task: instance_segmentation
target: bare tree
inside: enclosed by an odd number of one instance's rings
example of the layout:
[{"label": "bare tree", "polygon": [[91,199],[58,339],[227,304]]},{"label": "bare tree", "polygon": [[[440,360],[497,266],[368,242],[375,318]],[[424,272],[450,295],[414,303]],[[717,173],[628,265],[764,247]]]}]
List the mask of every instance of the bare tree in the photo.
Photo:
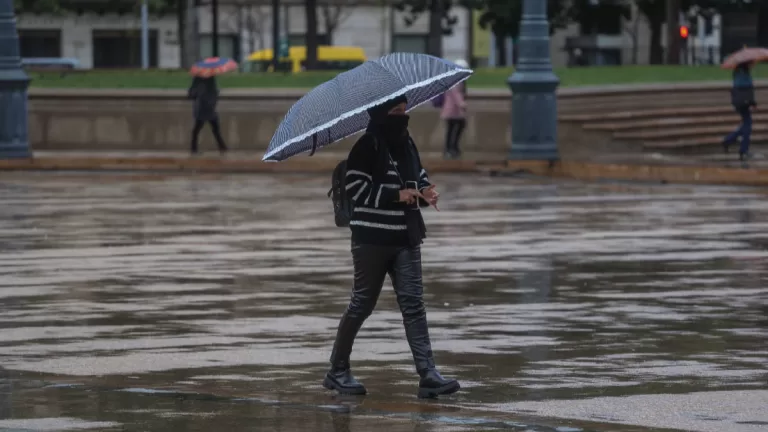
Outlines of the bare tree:
[{"label": "bare tree", "polygon": [[252,53],[258,49],[264,49],[266,43],[265,41],[268,21],[271,16],[268,10],[259,6],[255,6],[251,4],[249,7],[249,11],[246,20],[246,29],[249,35],[249,48]]},{"label": "bare tree", "polygon": [[240,61],[246,61],[249,55],[255,51],[264,47],[265,31],[267,30],[266,23],[269,17],[269,13],[262,7],[245,0],[240,0],[232,3],[236,9],[227,9],[227,13],[222,17],[228,29],[236,29],[237,34],[242,38],[242,43],[240,49],[247,44],[246,52],[242,52]]},{"label": "bare tree", "polygon": [[267,22],[270,17],[269,11],[262,7],[247,1],[237,2],[238,10],[237,16],[232,18],[237,20],[238,33],[247,41],[248,49],[248,54],[265,47],[265,32],[267,29]]},{"label": "bare tree", "polygon": [[355,0],[339,0],[335,1],[324,1],[321,5],[321,12],[325,25],[327,41],[329,45],[333,45],[333,36],[335,32],[342,23],[351,16],[359,2]]}]

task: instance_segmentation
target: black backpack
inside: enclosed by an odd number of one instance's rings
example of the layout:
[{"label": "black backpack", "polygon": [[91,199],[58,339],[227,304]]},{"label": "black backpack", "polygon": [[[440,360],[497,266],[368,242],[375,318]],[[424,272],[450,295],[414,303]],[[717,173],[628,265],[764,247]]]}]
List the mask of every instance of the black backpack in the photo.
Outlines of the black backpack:
[{"label": "black backpack", "polygon": [[335,223],[337,227],[348,227],[352,217],[353,208],[352,203],[346,193],[346,181],[347,161],[343,160],[338,163],[333,172],[332,177],[332,184],[327,196],[332,199],[334,213]]},{"label": "black backpack", "polygon": [[[327,195],[332,200],[333,206],[335,223],[337,227],[348,227],[352,217],[353,209],[353,205],[346,193],[346,183],[347,161],[346,159],[339,162],[335,168],[332,175],[332,183]],[[378,148],[378,143],[374,135],[374,149]]]}]

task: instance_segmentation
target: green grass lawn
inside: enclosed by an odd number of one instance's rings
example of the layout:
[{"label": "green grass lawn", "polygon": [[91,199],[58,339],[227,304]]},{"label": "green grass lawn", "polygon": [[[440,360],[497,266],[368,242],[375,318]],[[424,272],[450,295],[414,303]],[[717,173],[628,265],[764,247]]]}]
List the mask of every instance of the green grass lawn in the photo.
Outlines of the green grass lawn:
[{"label": "green grass lawn", "polygon": [[[625,66],[617,67],[561,68],[555,71],[560,78],[562,86],[567,87],[617,84],[668,83],[725,80],[730,80],[730,72],[715,66]],[[187,88],[190,82],[190,77],[185,71],[173,70],[130,71],[126,70],[116,71],[93,70],[75,72],[63,75],[57,72],[31,72],[32,87],[58,88],[146,88],[179,89]],[[296,74],[246,73],[233,73],[219,77],[219,87],[224,88],[311,88],[335,76],[336,72],[304,72]],[[503,69],[478,69],[468,82],[470,87],[481,88],[506,88],[506,81],[513,70]],[[768,66],[762,64],[752,72],[755,79],[768,78]]]}]

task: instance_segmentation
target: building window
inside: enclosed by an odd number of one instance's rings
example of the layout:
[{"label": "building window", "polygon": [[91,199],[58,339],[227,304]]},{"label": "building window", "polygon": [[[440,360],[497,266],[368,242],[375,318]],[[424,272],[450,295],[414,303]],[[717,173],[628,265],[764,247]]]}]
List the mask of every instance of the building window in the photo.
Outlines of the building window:
[{"label": "building window", "polygon": [[[219,34],[218,39],[218,57],[226,57],[238,61],[240,60],[240,48],[239,37],[235,35],[225,34]],[[212,37],[210,34],[200,35],[200,54],[201,58],[213,57],[213,48]]]},{"label": "building window", "polygon": [[20,54],[22,58],[61,58],[61,30],[34,30],[20,29],[18,31],[20,42]]},{"label": "building window", "polygon": [[392,41],[392,52],[427,53],[428,35],[424,34],[394,34]]},{"label": "building window", "polygon": [[[141,37],[141,30],[93,30],[92,34],[93,46],[93,68],[138,68],[142,66]],[[149,66],[155,68],[158,62],[157,30],[149,30]]]},{"label": "building window", "polygon": [[[288,37],[289,46],[306,46],[306,41],[305,34],[289,34]],[[330,38],[325,34],[317,34],[318,45],[330,45]]]}]

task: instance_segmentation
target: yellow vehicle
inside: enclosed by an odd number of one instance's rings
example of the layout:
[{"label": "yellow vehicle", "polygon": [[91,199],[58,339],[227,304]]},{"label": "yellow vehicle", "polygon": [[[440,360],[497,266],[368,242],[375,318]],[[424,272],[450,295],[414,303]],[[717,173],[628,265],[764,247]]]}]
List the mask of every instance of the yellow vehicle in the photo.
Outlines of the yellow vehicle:
[{"label": "yellow vehicle", "polygon": [[[346,70],[351,69],[363,63],[367,60],[364,50],[360,47],[346,46],[318,46],[318,61],[317,68],[321,70]],[[289,56],[280,59],[278,71],[289,71],[293,73],[303,71],[306,60],[306,46],[289,47]],[[272,49],[265,49],[252,53],[248,58],[248,63],[245,70],[251,72],[259,72],[272,71]]]}]

